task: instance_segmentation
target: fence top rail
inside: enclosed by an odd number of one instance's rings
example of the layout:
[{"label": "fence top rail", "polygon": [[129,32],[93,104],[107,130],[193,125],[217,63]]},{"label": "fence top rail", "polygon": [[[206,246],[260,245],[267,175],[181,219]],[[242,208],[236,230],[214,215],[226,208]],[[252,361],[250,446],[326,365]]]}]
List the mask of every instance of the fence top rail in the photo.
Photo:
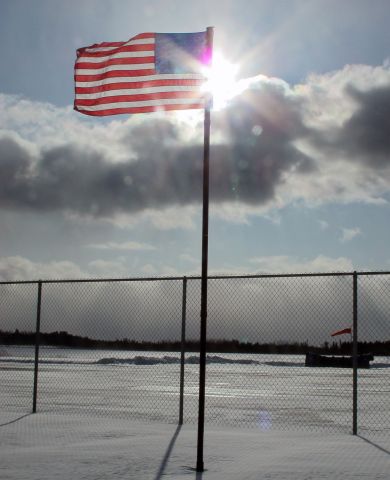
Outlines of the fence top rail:
[{"label": "fence top rail", "polygon": [[[275,278],[308,277],[333,277],[340,276],[367,275],[390,275],[390,271],[355,271],[353,272],[329,272],[307,273],[291,273],[269,274],[262,274],[240,275],[220,275],[208,276],[208,279],[221,279],[260,278]],[[188,279],[197,279],[201,277],[188,277]]]},{"label": "fence top rail", "polygon": [[[103,278],[57,279],[35,280],[26,280],[0,281],[0,285],[31,284],[29,285],[40,284],[54,284],[77,283],[132,282],[174,281],[193,280],[201,280],[201,276],[173,276],[171,277],[139,277],[117,278]],[[231,275],[209,275],[208,280],[233,279],[249,279],[272,278],[292,278],[315,277],[343,277],[356,275],[359,276],[390,275],[390,271],[362,271],[358,272],[333,272],[311,273],[297,273],[263,274]]]},{"label": "fence top rail", "polygon": [[358,276],[359,275],[368,275],[366,276],[373,275],[389,275],[390,273],[389,271],[362,271],[360,272],[356,272]]},{"label": "fence top rail", "polygon": [[140,282],[163,281],[169,280],[172,281],[181,281],[186,277],[180,276],[182,277],[140,277],[118,278],[97,278],[63,279],[54,279],[36,280],[14,281],[0,281],[0,285],[23,284],[36,284],[40,283],[44,284],[75,283],[99,283],[122,282]]}]

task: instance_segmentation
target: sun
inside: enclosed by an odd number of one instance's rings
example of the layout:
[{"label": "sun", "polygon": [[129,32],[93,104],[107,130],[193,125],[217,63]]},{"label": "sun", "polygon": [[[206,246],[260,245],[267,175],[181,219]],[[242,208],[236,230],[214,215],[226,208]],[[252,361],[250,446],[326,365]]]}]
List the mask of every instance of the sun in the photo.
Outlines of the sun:
[{"label": "sun", "polygon": [[211,93],[213,97],[213,109],[218,110],[226,106],[229,100],[238,94],[242,91],[240,84],[236,79],[239,69],[238,65],[234,64],[227,60],[221,52],[217,51],[213,53],[212,66],[203,72],[207,79],[204,85],[204,90]]}]

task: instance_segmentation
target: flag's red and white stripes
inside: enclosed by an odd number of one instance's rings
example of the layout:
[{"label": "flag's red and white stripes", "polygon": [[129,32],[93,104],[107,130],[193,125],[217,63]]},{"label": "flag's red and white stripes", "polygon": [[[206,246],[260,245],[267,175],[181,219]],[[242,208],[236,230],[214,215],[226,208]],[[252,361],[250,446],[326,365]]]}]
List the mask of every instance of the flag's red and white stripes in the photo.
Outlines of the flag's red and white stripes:
[{"label": "flag's red and white stripes", "polygon": [[79,49],[75,66],[75,97],[74,108],[81,113],[98,116],[110,115],[122,113],[139,113],[163,110],[176,110],[198,108],[204,108],[204,93],[200,88],[205,78],[199,74],[158,74],[155,68],[155,33],[143,33],[134,37],[127,42],[107,42]]}]

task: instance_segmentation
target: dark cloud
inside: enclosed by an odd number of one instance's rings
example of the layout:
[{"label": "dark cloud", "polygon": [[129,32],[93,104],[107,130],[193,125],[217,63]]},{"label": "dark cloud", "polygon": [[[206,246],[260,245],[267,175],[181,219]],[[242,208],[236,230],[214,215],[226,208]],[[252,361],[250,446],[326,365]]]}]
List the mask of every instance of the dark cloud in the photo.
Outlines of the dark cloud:
[{"label": "dark cloud", "polygon": [[11,207],[15,206],[15,199],[24,198],[26,194],[25,189],[26,177],[30,176],[31,156],[26,149],[21,146],[14,140],[10,137],[5,137],[0,140],[0,199],[2,207]]},{"label": "dark cloud", "polygon": [[[107,154],[94,145],[83,149],[76,143],[69,143],[59,147],[42,149],[37,157],[13,137],[0,137],[0,205],[4,208],[63,211],[106,217],[116,213],[140,211],[144,209],[200,203],[202,196],[202,135],[199,129],[200,144],[191,144],[182,140],[181,125],[167,118],[148,120],[130,129],[117,140],[119,146],[130,151],[128,162],[112,162]],[[225,110],[212,113],[212,137],[215,141],[211,150],[210,193],[213,203],[234,201],[254,205],[270,203],[287,175],[318,175],[317,162],[298,149],[297,140],[302,140],[330,153],[330,158],[336,158],[341,153],[352,160],[359,159],[374,170],[388,166],[390,157],[390,86],[363,91],[349,86],[347,93],[357,102],[357,109],[342,127],[331,132],[308,128],[303,122],[304,98],[293,94],[279,82],[264,83],[244,92]]]},{"label": "dark cloud", "polygon": [[[35,161],[26,149],[10,138],[0,140],[0,167],[1,181],[0,202],[3,207],[26,208],[37,210],[66,210],[98,216],[105,216],[118,212],[138,211],[150,207],[157,208],[172,205],[184,205],[202,201],[202,144],[192,145],[179,142],[180,127],[165,120],[152,120],[134,128],[119,141],[127,145],[136,159],[123,163],[113,163],[92,146],[88,149],[82,149],[73,143],[41,151],[39,158]],[[294,147],[293,142],[304,131],[297,107],[285,100],[280,92],[254,90],[243,95],[230,108],[213,116],[213,132],[226,138],[224,142],[213,145],[211,157],[211,195],[214,202],[237,200],[253,204],[263,203],[272,199],[277,185],[282,181],[282,173],[294,167],[306,168],[311,161]]]},{"label": "dark cloud", "polygon": [[373,170],[381,170],[390,166],[390,84],[382,87],[377,87],[367,91],[362,91],[351,85],[347,86],[344,93],[355,101],[356,110],[346,122],[340,127],[312,133],[310,139],[317,148],[328,153],[330,161],[334,158],[339,159],[341,153],[345,160],[358,161]]},{"label": "dark cloud", "polygon": [[312,160],[296,148],[293,141],[304,136],[308,133],[302,122],[299,109],[299,103],[286,97],[283,91],[271,85],[266,88],[259,90],[248,90],[227,109],[217,115],[215,121],[216,129],[226,135],[227,141],[225,145],[213,147],[211,176],[216,194],[216,200],[230,200],[234,198],[246,203],[255,204],[265,203],[274,197],[276,187],[283,181],[283,174],[294,169],[310,169],[315,164]]},{"label": "dark cloud", "polygon": [[374,89],[366,92],[362,92],[350,86],[347,91],[352,98],[358,103],[358,109],[346,123],[340,133],[339,144],[352,155],[357,155],[361,158],[363,162],[374,168],[380,168],[390,166],[390,85],[383,87]]}]

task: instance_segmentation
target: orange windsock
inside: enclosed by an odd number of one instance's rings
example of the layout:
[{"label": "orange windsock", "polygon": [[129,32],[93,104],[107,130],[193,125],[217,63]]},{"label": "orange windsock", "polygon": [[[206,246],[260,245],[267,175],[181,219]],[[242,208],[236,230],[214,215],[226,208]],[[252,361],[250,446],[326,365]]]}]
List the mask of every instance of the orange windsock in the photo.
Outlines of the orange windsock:
[{"label": "orange windsock", "polygon": [[331,335],[332,337],[335,336],[345,334],[351,334],[352,332],[352,328],[348,327],[350,328],[347,328],[333,332]]}]

